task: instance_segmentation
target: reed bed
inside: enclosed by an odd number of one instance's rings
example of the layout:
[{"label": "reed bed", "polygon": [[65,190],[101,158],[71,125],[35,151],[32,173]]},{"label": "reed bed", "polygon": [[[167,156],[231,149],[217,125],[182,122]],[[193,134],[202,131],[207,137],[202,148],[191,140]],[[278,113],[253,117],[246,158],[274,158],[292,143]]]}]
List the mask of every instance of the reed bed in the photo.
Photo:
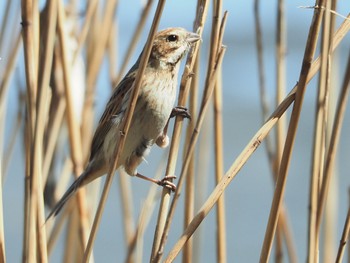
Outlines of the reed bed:
[{"label": "reed bed", "polygon": [[[50,1],[22,0],[19,11],[15,1],[1,2],[0,63],[0,262],[20,260],[24,262],[175,262],[202,262],[208,260],[226,262],[253,260],[263,262],[345,262],[350,228],[350,205],[338,197],[347,195],[340,186],[350,184],[349,180],[342,181],[349,173],[348,157],[338,156],[339,152],[350,153],[348,138],[341,133],[349,128],[348,100],[350,85],[350,54],[348,33],[350,29],[350,6],[336,1],[315,1],[314,6],[297,9],[310,19],[299,22],[308,30],[304,39],[288,34],[296,21],[288,17],[290,2],[278,0],[269,11],[276,16],[273,47],[266,47],[266,16],[262,11],[265,4],[257,0],[250,7],[251,14],[244,16],[253,24],[250,42],[243,51],[254,53],[255,64],[249,78],[255,78],[257,84],[252,89],[259,101],[251,99],[239,104],[262,114],[251,121],[245,116],[234,119],[228,110],[235,104],[236,90],[232,85],[244,67],[232,70],[230,64],[238,58],[231,52],[240,42],[229,40],[239,32],[246,35],[236,27],[249,25],[233,25],[232,13],[237,15],[237,7],[229,1],[215,0],[182,1],[174,4],[163,0],[142,2],[131,9],[127,1]],[[150,172],[149,177],[177,176],[175,192],[129,178],[123,170],[115,171],[130,124],[153,39],[160,26],[175,27],[180,25],[164,22],[171,12],[168,7],[178,5],[191,15],[185,24],[203,39],[190,49],[179,77],[178,105],[189,108],[191,121],[176,117],[169,127],[170,146],[158,161],[150,154],[148,168],[143,164],[140,168]],[[100,112],[100,83],[105,83],[104,92],[108,93],[116,86],[146,43],[122,128],[120,140],[115,143],[115,161],[105,178],[80,190],[56,218],[45,221],[51,207],[62,195],[74,178],[81,174],[89,156],[90,144]],[[257,211],[263,197],[251,192],[262,173],[272,176],[272,180],[265,180],[273,189],[265,195],[266,213],[240,223],[249,233],[239,237],[237,207],[248,210],[245,198],[233,197],[237,190],[244,187],[254,200]],[[303,171],[299,184],[309,188],[298,210],[289,209],[294,200],[286,195],[286,190],[297,194],[300,188],[286,180],[299,170]],[[244,186],[236,177],[250,177],[241,168],[250,166],[249,160],[257,157],[255,153],[262,143],[266,151],[253,173],[260,174]],[[298,132],[308,126],[302,121],[305,107],[310,108],[310,99],[304,96],[313,97],[314,115],[308,117],[314,126],[310,138],[299,138]],[[288,64],[288,47],[292,41],[302,42],[303,54],[299,63]],[[305,141],[303,157],[308,155],[306,169],[295,161],[298,140]],[[255,129],[242,132],[243,122],[262,123]],[[239,135],[249,134],[246,141],[226,131],[231,124]],[[136,19],[131,23],[121,9],[131,12]],[[19,216],[12,220],[9,204]],[[294,228],[303,220],[305,228],[299,231]],[[20,236],[11,234],[14,228],[21,229]],[[241,77],[239,83],[249,83],[248,77]],[[328,218],[343,222],[337,227]],[[269,60],[274,61],[275,68],[269,68]],[[232,149],[240,141],[241,149]],[[337,177],[340,185],[331,185]],[[124,53],[120,53],[120,46],[126,46]],[[299,71],[299,75],[291,76],[292,71]],[[275,72],[271,85],[270,72]],[[227,106],[227,97],[234,102]],[[271,58],[265,54],[273,49]],[[260,169],[264,161],[268,168]],[[329,210],[336,205],[339,211]],[[207,220],[210,224],[200,228]],[[327,200],[335,200],[330,206]]]}]

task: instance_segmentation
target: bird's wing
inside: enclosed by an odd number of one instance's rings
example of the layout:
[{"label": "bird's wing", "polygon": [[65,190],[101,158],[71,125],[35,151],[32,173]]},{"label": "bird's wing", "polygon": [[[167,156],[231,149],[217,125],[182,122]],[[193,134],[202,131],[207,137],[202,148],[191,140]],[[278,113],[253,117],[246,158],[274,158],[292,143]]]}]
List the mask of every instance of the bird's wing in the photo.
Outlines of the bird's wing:
[{"label": "bird's wing", "polygon": [[129,95],[134,83],[135,77],[135,72],[131,70],[129,72],[122,80],[115,89],[109,101],[106,106],[104,113],[101,117],[93,138],[91,148],[90,161],[94,158],[96,154],[100,151],[104,141],[107,134],[113,126],[120,124],[115,122],[117,120],[122,121],[122,118],[118,118],[118,115],[123,115],[125,112],[127,104],[125,103],[128,99]]}]

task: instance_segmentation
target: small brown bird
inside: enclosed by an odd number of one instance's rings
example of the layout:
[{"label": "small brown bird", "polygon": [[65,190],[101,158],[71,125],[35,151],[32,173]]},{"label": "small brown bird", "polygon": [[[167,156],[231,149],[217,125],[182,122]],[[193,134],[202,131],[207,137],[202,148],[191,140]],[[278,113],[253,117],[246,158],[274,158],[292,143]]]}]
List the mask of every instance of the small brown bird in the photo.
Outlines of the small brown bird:
[{"label": "small brown bird", "polygon": [[[200,39],[199,35],[188,31],[182,28],[169,28],[158,32],[155,36],[150,56],[143,77],[134,113],[121,156],[116,167],[123,166],[126,172],[132,176],[137,176],[175,190],[175,185],[168,181],[166,176],[163,180],[155,180],[139,174],[136,169],[150,151],[151,146],[155,143],[161,147],[166,147],[169,142],[166,132],[169,118],[179,114],[185,117],[189,117],[186,109],[181,107],[173,108],[176,97],[177,80],[180,62],[192,45]],[[92,141],[91,150],[89,161],[84,171],[69,188],[50,213],[48,219],[59,212],[70,197],[81,187],[89,183],[95,179],[107,173],[113,161],[115,145],[120,134],[121,124],[125,115],[126,109],[139,65],[141,54],[137,61],[115,89],[100,120]]]}]

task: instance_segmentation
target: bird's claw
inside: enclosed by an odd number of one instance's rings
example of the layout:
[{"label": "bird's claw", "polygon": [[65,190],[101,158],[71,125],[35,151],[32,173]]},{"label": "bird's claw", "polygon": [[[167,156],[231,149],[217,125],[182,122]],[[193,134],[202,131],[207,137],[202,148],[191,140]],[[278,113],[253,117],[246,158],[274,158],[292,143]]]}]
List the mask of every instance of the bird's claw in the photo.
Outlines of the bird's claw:
[{"label": "bird's claw", "polygon": [[182,106],[177,106],[173,108],[171,113],[170,118],[177,116],[180,116],[184,118],[189,118],[187,119],[191,120],[191,115],[189,113],[187,108]]},{"label": "bird's claw", "polygon": [[175,192],[176,188],[176,185],[170,181],[168,180],[171,179],[176,179],[176,176],[168,175],[169,176],[165,176],[162,180],[160,180],[157,182],[158,184],[159,185],[167,188],[174,192]]}]

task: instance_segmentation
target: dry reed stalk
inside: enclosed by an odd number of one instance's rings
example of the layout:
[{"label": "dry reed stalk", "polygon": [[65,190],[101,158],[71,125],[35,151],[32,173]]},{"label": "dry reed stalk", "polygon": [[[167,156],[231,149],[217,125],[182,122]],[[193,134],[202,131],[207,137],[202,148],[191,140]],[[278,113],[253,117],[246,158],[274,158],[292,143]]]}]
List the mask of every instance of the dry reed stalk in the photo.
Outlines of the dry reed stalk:
[{"label": "dry reed stalk", "polygon": [[99,205],[96,214],[92,227],[88,243],[84,255],[83,262],[88,262],[96,235],[99,224],[101,219],[104,206],[106,202],[108,193],[112,182],[113,177],[118,161],[119,157],[121,154],[130,125],[132,117],[136,104],[138,96],[139,91],[141,86],[142,77],[146,67],[151,50],[153,41],[157,30],[161,15],[165,4],[165,0],[160,0],[158,3],[154,18],[152,24],[146,44],[140,60],[139,68],[135,77],[135,83],[128,104],[124,119],[121,125],[121,134],[118,138],[114,152],[115,156],[113,164],[109,169]]},{"label": "dry reed stalk", "polygon": [[[216,78],[216,83],[214,87],[213,101],[214,115],[213,113],[214,136],[215,180],[216,184],[218,183],[224,174],[223,140],[222,107],[222,73],[221,64],[218,67],[218,74]],[[217,202],[216,218],[217,222],[216,238],[217,244],[217,262],[225,263],[227,261],[226,256],[226,231],[225,208],[225,202],[224,195],[222,195]],[[214,1],[213,8],[213,19],[211,35],[211,46],[210,59],[208,65],[212,65],[214,56],[217,53],[222,40],[220,37],[220,31],[226,22],[227,16],[227,10],[224,14],[222,21],[218,21],[222,15],[222,1]]]},{"label": "dry reed stalk", "polygon": [[[157,198],[156,198],[158,186],[154,184],[152,184],[149,190],[146,198],[142,205],[142,207],[135,230],[131,239],[131,241],[127,249],[127,254],[125,262],[131,262],[136,247],[136,258],[135,262],[142,262],[143,257],[142,253],[143,249],[143,245],[144,233],[147,227],[154,210],[155,205]],[[165,158],[166,154],[164,154],[157,170],[154,178],[157,179],[161,177],[161,173],[165,167],[163,167],[166,161]]]},{"label": "dry reed stalk", "polygon": [[[296,85],[270,116],[268,120],[265,123],[258,131],[236,159],[219,183],[212,192],[211,194],[198,212],[168,255],[167,261],[171,262],[179,252],[188,239],[196,230],[201,223],[211,210],[221,195],[229,184],[234,178],[249,158],[259,146],[266,136],[274,126],[291,104],[293,103],[298,86]],[[350,29],[350,20],[346,19],[341,25],[333,37],[332,52],[334,51]],[[312,63],[307,79],[307,84],[311,80],[318,71],[320,67],[320,61],[319,57]]]},{"label": "dry reed stalk", "polygon": [[[222,72],[220,64],[218,72],[220,76],[217,77],[217,83],[214,90],[214,123],[215,127],[214,131],[215,135],[215,154],[216,172],[215,170],[216,178],[216,184],[220,181],[224,174],[224,166],[223,159],[224,161],[223,152],[223,128],[222,105],[222,77],[220,73]],[[219,199],[217,205],[217,262],[227,262],[226,253],[226,234],[225,203],[224,194]]]},{"label": "dry reed stalk", "polygon": [[[5,170],[6,172],[7,163],[6,159],[3,161],[3,156],[2,158],[3,153],[2,151],[4,143],[3,144],[4,136],[5,122],[6,104],[6,100],[10,82],[16,65],[17,57],[21,42],[21,37],[19,33],[16,39],[12,50],[11,51],[9,57],[9,61],[6,67],[4,74],[0,83],[0,139],[0,159],[4,166],[3,168],[2,166],[2,173],[4,177],[6,173]],[[8,158],[9,157],[8,153],[5,157],[6,158]],[[1,180],[3,180],[3,176]]]},{"label": "dry reed stalk", "polygon": [[[262,116],[262,122],[264,122],[268,116],[269,109],[268,104],[266,93],[265,68],[263,57],[263,41],[261,24],[260,15],[260,0],[254,0],[254,14],[256,42],[257,57],[258,63],[259,88],[260,96],[260,101]],[[274,182],[276,182],[278,168],[279,162],[279,156],[273,146],[270,136],[267,136],[265,140],[265,147],[271,172]],[[280,223],[277,226],[277,232],[275,242],[275,262],[280,262],[283,257],[283,244]],[[282,30],[279,27],[276,31],[276,35],[280,34],[278,30]],[[277,15],[277,16],[279,20],[279,15]],[[277,25],[278,23],[281,21],[277,21]],[[277,87],[277,92],[279,90]],[[280,1],[277,2],[280,3]],[[285,211],[285,209],[282,210]]]},{"label": "dry reed stalk", "polygon": [[[281,230],[284,236],[285,244],[287,249],[288,257],[289,262],[293,263],[297,263],[298,259],[296,250],[295,243],[290,226],[288,215],[283,206],[280,215],[278,224],[280,224]],[[281,122],[281,117],[280,120]]]},{"label": "dry reed stalk", "polygon": [[13,48],[10,52],[9,58],[9,62],[8,62],[3,76],[0,85],[0,116],[4,115],[3,111],[6,110],[3,108],[5,104],[5,100],[7,97],[6,95],[8,90],[11,79],[12,76],[16,65],[18,53],[21,43],[22,43],[20,34],[18,34],[17,38],[16,36],[15,42],[13,46]]},{"label": "dry reed stalk", "polygon": [[348,210],[344,225],[340,242],[335,262],[338,263],[339,263],[343,262],[343,258],[345,250],[345,247],[347,243],[349,237],[350,229],[350,207],[348,204]]},{"label": "dry reed stalk", "polygon": [[[194,213],[195,199],[195,154],[193,153],[190,161],[186,183],[185,195],[184,220],[184,227],[188,227],[187,226],[193,217]],[[194,124],[196,121],[196,114],[198,106],[197,107],[199,76],[199,56],[197,56],[193,71],[194,73],[191,83],[189,105],[189,111],[191,114],[191,120],[188,125],[186,130],[186,134],[185,145],[189,144],[191,134],[193,133],[194,128]],[[190,239],[184,248],[183,253],[183,262],[193,262],[193,241],[194,240]],[[183,156],[187,150],[185,147]]]},{"label": "dry reed stalk", "polygon": [[[5,173],[6,170],[2,166],[6,164],[5,162],[6,160],[3,161],[3,153],[2,149],[3,149],[4,128],[0,130],[0,261],[2,262],[6,262],[6,255],[5,242],[4,225],[3,200],[3,196],[2,192]],[[1,127],[4,127],[5,119],[5,103],[1,103],[0,106],[0,123]],[[0,94],[2,90],[1,88],[0,92]],[[5,156],[8,156],[8,152],[7,155]]]},{"label": "dry reed stalk", "polygon": [[[3,186],[2,180],[0,180],[0,261],[4,263],[6,263],[6,258],[5,239],[4,229],[3,214],[4,216],[3,209],[3,200],[2,196],[3,196],[2,192]],[[3,177],[3,173],[2,171],[3,169],[1,159],[0,160],[0,173],[1,179]]]},{"label": "dry reed stalk", "polygon": [[[276,61],[277,65],[276,72],[276,82],[277,86],[276,99],[276,106],[280,104],[283,100],[286,95],[286,54],[287,44],[286,29],[285,6],[285,0],[279,0],[277,8],[277,22],[276,45]],[[276,127],[276,146],[275,161],[274,170],[278,171],[278,169],[283,150],[284,141],[286,134],[286,119],[282,116]]]},{"label": "dry reed stalk", "polygon": [[72,209],[71,212],[70,216],[68,218],[66,230],[65,242],[64,247],[65,247],[64,251],[64,255],[63,262],[71,263],[78,262],[79,262],[79,256],[81,256],[83,249],[79,246],[82,242],[79,242],[79,237],[77,237],[76,233],[76,229],[80,228],[79,227],[78,224],[79,220],[78,218],[79,216],[76,210]]},{"label": "dry reed stalk", "polygon": [[[187,172],[189,165],[190,161],[190,157],[194,150],[194,148],[198,139],[199,132],[203,123],[204,118],[216,83],[216,79],[220,65],[222,62],[226,47],[222,46],[220,47],[222,48],[217,50],[217,56],[214,62],[213,68],[208,76],[208,80],[212,80],[207,82],[208,87],[205,87],[204,93],[206,95],[203,99],[198,117],[195,128],[191,137],[185,157],[185,161],[183,165],[181,170],[180,177],[170,208],[163,234],[162,236],[161,245],[158,252],[158,260],[160,260],[160,257],[163,253],[166,240],[170,229],[170,225],[172,221],[179,196],[182,188],[183,182],[186,178]],[[222,40],[221,35],[222,31],[220,29],[219,39],[217,43],[220,45]],[[221,25],[226,24],[224,18]]]},{"label": "dry reed stalk", "polygon": [[[331,186],[328,195],[330,197],[327,201],[325,213],[325,220],[323,225],[324,229],[323,241],[322,248],[323,255],[321,255],[323,262],[328,262],[333,261],[336,255],[337,248],[336,243],[336,234],[334,230],[338,227],[336,222],[338,217],[337,212],[337,203],[338,187],[337,176],[333,176],[330,182]],[[327,77],[326,81],[327,91],[329,91],[326,95],[331,99],[327,117],[326,120],[327,125],[326,128],[326,142],[329,142],[331,131],[331,123],[333,122],[333,118],[335,110],[336,96],[336,89],[333,87],[337,86],[337,77],[332,73],[336,72],[336,65],[334,65],[333,56],[329,55],[327,57]],[[329,14],[326,18],[329,16],[328,20],[329,26],[329,38],[328,42],[331,43],[331,37],[334,33],[336,16],[331,14],[331,12],[326,12],[326,14],[329,13]],[[327,1],[327,10],[336,10],[337,0]],[[337,168],[333,168],[331,172],[337,174]],[[318,241],[322,239],[317,238]]]},{"label": "dry reed stalk", "polygon": [[[284,6],[284,1],[280,0],[277,4],[277,19],[276,42],[276,92],[276,106],[278,106],[285,96],[285,54],[286,46]],[[265,73],[263,60],[263,56],[262,33],[260,20],[259,7],[260,2],[256,0],[254,7],[255,18],[256,38],[256,46],[258,57],[259,83],[260,87],[260,99],[262,111],[262,118],[265,120],[269,111],[268,106],[268,102],[266,96],[265,77]],[[277,123],[276,128],[275,147],[273,147],[272,141],[268,135],[266,138],[266,150],[270,167],[274,182],[276,182],[280,161],[282,154],[285,136],[285,118],[282,116],[280,121]],[[283,258],[283,242],[282,237],[285,237],[285,240],[292,243],[286,244],[288,252],[289,260],[292,262],[296,262],[295,247],[293,240],[287,232],[291,232],[288,222],[288,217],[286,209],[282,209],[279,221],[277,227],[275,255],[275,262],[281,262]]]},{"label": "dry reed stalk", "polygon": [[[23,236],[22,245],[23,249],[22,254],[22,262],[28,262],[30,263],[35,261],[35,254],[32,253],[36,250],[34,248],[32,251],[29,245],[30,241],[33,242],[32,246],[35,246],[35,239],[30,239],[34,234],[30,227],[29,223],[30,195],[30,169],[31,137],[32,132],[31,129],[30,121],[27,114],[25,117],[24,138],[25,146],[25,174],[24,197],[24,209],[23,232]],[[28,106],[27,102],[26,104],[27,108]],[[28,97],[26,95],[26,100]]]},{"label": "dry reed stalk", "polygon": [[68,207],[64,210],[62,211],[62,215],[60,215],[56,220],[54,225],[53,223],[52,229],[50,225],[49,227],[50,222],[46,222],[47,226],[47,229],[50,230],[48,239],[47,246],[48,255],[50,255],[59,236],[60,232],[61,232],[65,222],[67,222],[65,220],[70,212],[71,214],[72,203],[68,203],[67,205]]},{"label": "dry reed stalk", "polygon": [[28,117],[26,133],[26,175],[25,198],[25,208],[24,244],[23,260],[27,262],[36,262],[36,247],[37,241],[35,220],[36,213],[31,211],[31,196],[30,181],[32,177],[32,170],[30,157],[32,148],[35,118],[35,107],[36,103],[35,100],[37,96],[37,63],[38,59],[35,52],[34,28],[39,26],[33,17],[33,2],[30,0],[21,0],[22,32],[25,64],[27,99],[27,111]]},{"label": "dry reed stalk", "polygon": [[[54,192],[52,196],[53,196],[54,200],[58,200],[64,193],[67,189],[68,186],[70,182],[71,177],[74,171],[73,170],[73,163],[70,157],[68,156],[67,156],[62,166],[61,173],[59,176],[60,180],[58,180],[55,186]],[[51,219],[54,220],[55,218]],[[69,205],[68,203],[67,206]]]},{"label": "dry reed stalk", "polygon": [[322,219],[323,211],[328,192],[329,184],[332,174],[337,148],[339,144],[341,128],[342,126],[348,98],[350,87],[350,54],[349,54],[347,67],[345,73],[341,91],[339,95],[336,111],[333,124],[331,136],[329,144],[327,151],[324,172],[322,183],[319,195],[319,200],[317,209],[316,226],[316,231],[319,232]]},{"label": "dry reed stalk", "polygon": [[[97,34],[93,43],[93,49],[89,51],[94,53],[92,53],[87,64],[86,93],[84,104],[84,110],[82,116],[82,122],[81,126],[82,134],[82,141],[90,141],[92,136],[93,128],[92,130],[93,124],[95,91],[96,85],[95,85],[101,66],[106,49],[108,45],[109,36],[111,32],[112,27],[118,2],[118,0],[110,0],[106,2],[103,16],[101,20],[95,23],[96,25],[99,24],[98,31],[98,36]],[[84,153],[88,148],[89,147],[84,147]]]},{"label": "dry reed stalk", "polygon": [[[276,108],[281,103],[286,95],[286,61],[287,39],[285,8],[285,0],[279,0],[277,4],[277,19],[276,42],[276,65],[277,63],[276,72]],[[286,209],[282,209],[280,215],[277,228],[283,233],[288,255],[289,261],[294,263],[298,262],[295,244],[292,234],[291,228],[289,223],[288,214]],[[275,156],[272,170],[276,181],[279,168],[286,136],[286,117],[282,116],[276,125],[275,144]]]},{"label": "dry reed stalk", "polygon": [[119,174],[119,185],[120,200],[122,207],[122,217],[124,233],[125,247],[127,248],[131,245],[133,235],[135,231],[134,214],[132,207],[133,209],[133,197],[131,188],[130,177],[124,170],[125,169],[120,169],[118,170]]},{"label": "dry reed stalk", "polygon": [[45,216],[43,194],[43,186],[42,182],[43,176],[42,172],[43,162],[43,145],[44,131],[47,120],[46,119],[51,98],[49,91],[49,84],[53,55],[56,32],[57,10],[57,1],[51,1],[48,5],[48,14],[45,21],[47,25],[44,35],[42,60],[40,61],[39,88],[37,94],[37,104],[35,128],[34,134],[32,158],[31,163],[32,170],[31,187],[30,214],[37,213],[37,215],[31,215],[29,219],[36,218],[37,229],[36,230],[38,234],[37,238],[38,246],[38,253],[37,260],[41,262],[48,262],[47,254]]},{"label": "dry reed stalk", "polygon": [[66,101],[62,98],[60,96],[58,103],[56,110],[55,108],[54,116],[52,116],[53,122],[52,120],[52,125],[49,133],[47,142],[44,156],[43,169],[43,185],[45,185],[48,177],[50,168],[55,150],[55,146],[56,146],[60,130],[62,125],[66,107]]},{"label": "dry reed stalk", "polygon": [[3,50],[4,42],[4,38],[6,27],[6,26],[10,24],[9,21],[9,16],[10,12],[11,4],[13,1],[7,1],[6,4],[6,8],[5,6],[3,18],[1,22],[0,37],[0,52],[4,51]]},{"label": "dry reed stalk", "polygon": [[29,129],[30,135],[29,139],[33,137],[33,130],[34,124],[35,108],[36,102],[35,102],[37,90],[37,71],[35,71],[37,58],[35,58],[34,47],[33,33],[34,27],[39,26],[33,23],[32,2],[31,0],[21,0],[22,22],[21,21],[22,28],[22,32],[24,53],[25,65],[26,78],[27,90],[27,107],[29,122]]},{"label": "dry reed stalk", "polygon": [[113,82],[115,86],[119,83],[123,76],[128,66],[128,62],[129,62],[134,51],[137,43],[138,43],[140,36],[144,27],[150,11],[154,0],[147,0],[147,1],[144,5],[144,6],[140,15],[140,18],[136,26],[135,32],[133,33],[132,38],[129,45],[121,64],[121,67],[118,74],[117,79],[116,77]]},{"label": "dry reed stalk", "polygon": [[[279,215],[283,201],[285,186],[293,148],[301,110],[307,82],[307,78],[309,73],[316,48],[319,29],[322,21],[323,13],[323,9],[315,9],[309,32],[300,74],[298,84],[299,87],[296,93],[296,96],[288,129],[287,135],[283,152],[274,194],[264,240],[259,262],[267,262],[270,254],[272,243],[276,228]],[[320,0],[318,4],[324,7],[324,1]]]},{"label": "dry reed stalk", "polygon": [[[326,143],[326,132],[328,108],[328,95],[329,91],[328,82],[329,77],[328,72],[330,66],[328,63],[329,49],[331,33],[330,20],[330,13],[326,11],[323,26],[321,47],[321,64],[318,87],[318,91],[316,105],[316,114],[315,119],[312,163],[311,174],[309,203],[308,236],[308,262],[315,262],[318,258],[319,235],[316,231],[316,218],[318,197],[322,178],[324,163]],[[326,4],[326,8],[330,8],[329,1]]]},{"label": "dry reed stalk", "polygon": [[[152,262],[158,257],[157,253],[160,249],[162,237],[169,207],[170,199],[170,190],[164,188],[162,192],[161,200],[157,219],[157,223],[154,236],[150,262]],[[178,97],[178,105],[183,107],[186,103],[187,95],[189,91],[191,81],[191,77],[198,52],[199,48],[199,43],[197,42],[194,47],[193,46],[187,57],[185,68],[180,83],[180,89]],[[183,120],[184,119],[176,116],[170,146],[170,150],[165,175],[174,175],[179,149],[180,136]],[[201,36],[203,31],[204,24],[208,10],[209,0],[201,1],[201,4],[196,15],[195,26],[194,25],[195,32]]]},{"label": "dry reed stalk", "polygon": [[108,42],[107,53],[108,51],[109,68],[109,72],[110,84],[112,91],[115,87],[113,80],[115,79],[116,70],[117,66],[117,57],[118,43],[117,38],[118,40],[118,27],[117,22],[116,22],[112,24],[112,27]]},{"label": "dry reed stalk", "polygon": [[[60,1],[58,1],[58,23],[57,27],[58,31],[59,45],[62,58],[62,66],[64,85],[64,90],[66,102],[67,121],[69,133],[69,138],[71,155],[73,163],[73,167],[74,175],[77,177],[82,173],[83,169],[83,158],[81,140],[80,131],[79,126],[74,113],[73,99],[71,93],[72,89],[71,85],[70,66],[68,60],[67,42],[67,38],[64,27],[65,23],[65,13],[63,3]],[[80,232],[81,242],[84,246],[88,239],[88,234],[89,224],[87,216],[87,210],[85,202],[85,193],[84,189],[80,189],[77,193],[76,198],[78,205],[80,225]]]},{"label": "dry reed stalk", "polygon": [[7,153],[6,154],[3,159],[2,176],[0,177],[3,185],[5,181],[7,176],[7,169],[9,165],[11,158],[13,154],[15,143],[21,127],[23,119],[23,116],[20,108],[18,111],[16,120],[10,133],[11,134],[11,138],[9,139],[9,143],[5,151]]},{"label": "dry reed stalk", "polygon": [[[40,17],[39,4],[39,0],[32,0],[32,4],[33,8],[32,7],[33,24],[37,26],[34,26],[33,29],[33,36],[34,46],[33,44],[34,52],[34,58],[36,59],[34,65],[36,66],[35,71],[35,72],[39,72],[39,66],[40,60],[39,62],[40,46]],[[37,105],[37,101],[36,104],[34,105]],[[36,98],[38,98],[37,95]]]},{"label": "dry reed stalk", "polygon": [[[195,213],[201,206],[205,200],[208,194],[209,178],[214,176],[209,172],[211,162],[213,158],[212,153],[211,144],[207,143],[214,137],[212,127],[213,112],[209,110],[204,119],[201,131],[196,148],[197,162],[198,164],[195,177],[196,183]],[[208,230],[204,227],[197,229],[196,233],[193,237],[193,262],[201,262],[202,255],[206,240],[207,235],[206,230]],[[192,216],[191,221],[192,221],[194,216]],[[191,222],[186,225],[188,226]]]},{"label": "dry reed stalk", "polygon": [[81,51],[83,45],[86,40],[87,35],[91,25],[92,20],[93,22],[93,17],[97,10],[98,2],[100,1],[96,0],[89,0],[87,10],[83,26],[81,30],[81,32],[78,39],[78,45],[73,56],[72,64],[74,64],[78,56]]}]

